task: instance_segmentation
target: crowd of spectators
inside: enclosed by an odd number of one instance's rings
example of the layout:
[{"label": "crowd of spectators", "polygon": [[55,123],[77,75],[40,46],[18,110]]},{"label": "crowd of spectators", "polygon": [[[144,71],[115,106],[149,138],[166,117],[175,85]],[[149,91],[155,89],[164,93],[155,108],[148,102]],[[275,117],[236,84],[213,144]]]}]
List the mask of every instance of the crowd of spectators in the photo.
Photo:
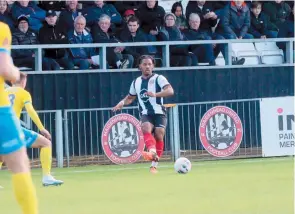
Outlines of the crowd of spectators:
[{"label": "crowd of spectators", "polygon": [[[107,47],[107,67],[112,68],[131,68],[136,67],[139,56],[143,54],[154,55],[157,59],[162,57],[162,49],[157,46],[148,45],[148,42],[164,41],[211,40],[264,38],[283,38],[294,37],[294,2],[278,0],[268,1],[245,1],[241,0],[227,1],[189,1],[184,12],[181,2],[175,1],[170,12],[166,13],[156,0],[138,1],[105,1],[101,0],[89,1],[68,0],[66,1],[0,0],[0,21],[7,23],[13,32],[13,45],[58,44],[118,43],[117,47]],[[62,68],[67,70],[78,69],[91,69],[100,68],[97,59],[99,48],[82,48],[58,49],[47,49],[43,51],[42,66],[43,70],[58,70]],[[198,45],[177,45],[171,46],[170,51],[171,66],[194,66],[202,62],[215,65],[215,61],[220,52],[226,57],[226,44],[202,44]],[[13,60],[17,66],[30,68],[34,71],[35,54],[33,50],[23,50],[19,49],[12,51]],[[124,42],[147,42],[147,46],[135,47],[124,47]],[[232,58],[232,64],[243,64],[245,60]],[[280,48],[286,48],[281,43]]]}]

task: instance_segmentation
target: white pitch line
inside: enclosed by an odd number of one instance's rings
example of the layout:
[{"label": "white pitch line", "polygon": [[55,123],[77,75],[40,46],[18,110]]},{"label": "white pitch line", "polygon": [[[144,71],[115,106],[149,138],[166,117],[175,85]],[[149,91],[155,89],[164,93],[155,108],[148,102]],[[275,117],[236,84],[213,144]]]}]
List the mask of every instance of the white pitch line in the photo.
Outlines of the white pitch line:
[{"label": "white pitch line", "polygon": [[[255,159],[238,161],[231,162],[230,160],[222,161],[205,161],[201,163],[199,163],[193,162],[192,165],[195,166],[200,166],[219,165],[224,165],[243,164],[265,162],[279,162],[289,160],[291,160],[290,156],[289,158],[282,158],[262,159]],[[102,168],[90,170],[76,170],[65,172],[56,172],[52,173],[55,175],[68,174],[80,174],[85,173],[100,172],[119,171],[137,170],[140,169],[146,169],[149,167],[147,166],[130,167],[114,168],[108,168],[104,165],[103,164]],[[159,165],[159,168],[173,168],[173,163],[172,163],[168,165],[167,164]],[[38,173],[31,173],[34,175],[41,175]],[[99,167],[101,166],[96,166]]]}]

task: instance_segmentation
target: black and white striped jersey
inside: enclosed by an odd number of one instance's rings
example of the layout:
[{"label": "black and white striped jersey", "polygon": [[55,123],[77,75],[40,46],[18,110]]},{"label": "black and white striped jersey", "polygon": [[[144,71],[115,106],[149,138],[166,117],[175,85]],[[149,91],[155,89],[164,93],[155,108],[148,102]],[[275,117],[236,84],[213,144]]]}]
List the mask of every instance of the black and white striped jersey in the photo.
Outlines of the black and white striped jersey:
[{"label": "black and white striped jersey", "polygon": [[170,84],[166,78],[164,76],[156,74],[153,74],[150,78],[146,79],[142,78],[141,76],[134,80],[131,85],[130,87],[129,94],[133,96],[137,96],[138,99],[139,109],[142,115],[164,114],[166,113],[165,107],[163,105],[163,98],[155,97],[150,97],[145,94],[145,93],[149,91],[150,92],[157,93],[162,91],[164,87]]}]

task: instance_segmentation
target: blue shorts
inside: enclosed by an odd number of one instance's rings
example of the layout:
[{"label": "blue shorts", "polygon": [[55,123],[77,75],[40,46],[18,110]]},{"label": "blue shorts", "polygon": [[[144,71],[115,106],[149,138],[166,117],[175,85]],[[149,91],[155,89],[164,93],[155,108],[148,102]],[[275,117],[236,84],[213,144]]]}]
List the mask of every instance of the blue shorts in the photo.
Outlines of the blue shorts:
[{"label": "blue shorts", "polygon": [[35,132],[22,127],[22,130],[24,134],[25,138],[25,144],[27,148],[31,148],[34,143],[37,139],[38,135],[39,134]]},{"label": "blue shorts", "polygon": [[22,131],[20,123],[18,119],[15,115],[11,107],[0,107],[0,155],[7,155],[13,153],[17,151],[24,146],[25,146],[24,138],[24,134]]}]

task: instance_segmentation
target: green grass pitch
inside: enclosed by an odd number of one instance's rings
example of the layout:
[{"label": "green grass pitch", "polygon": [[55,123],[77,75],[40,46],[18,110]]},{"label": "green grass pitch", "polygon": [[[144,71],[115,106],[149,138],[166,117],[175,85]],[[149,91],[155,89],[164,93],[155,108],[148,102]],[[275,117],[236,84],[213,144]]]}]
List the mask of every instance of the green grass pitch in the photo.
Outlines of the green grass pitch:
[{"label": "green grass pitch", "polygon": [[[192,170],[187,176],[174,173],[172,163],[162,163],[162,168],[159,168],[159,173],[155,175],[148,173],[148,164],[137,164],[125,166],[98,166],[57,169],[53,170],[56,177],[65,181],[65,185],[58,187],[42,187],[41,182],[41,169],[33,169],[33,178],[35,183],[40,204],[40,214],[169,214],[294,214],[294,163],[293,158],[268,158],[266,159],[254,159],[219,161],[197,162],[193,164]],[[10,175],[7,171],[0,171],[0,185],[6,187],[0,191],[0,213],[7,214],[21,214],[13,196]]]}]

